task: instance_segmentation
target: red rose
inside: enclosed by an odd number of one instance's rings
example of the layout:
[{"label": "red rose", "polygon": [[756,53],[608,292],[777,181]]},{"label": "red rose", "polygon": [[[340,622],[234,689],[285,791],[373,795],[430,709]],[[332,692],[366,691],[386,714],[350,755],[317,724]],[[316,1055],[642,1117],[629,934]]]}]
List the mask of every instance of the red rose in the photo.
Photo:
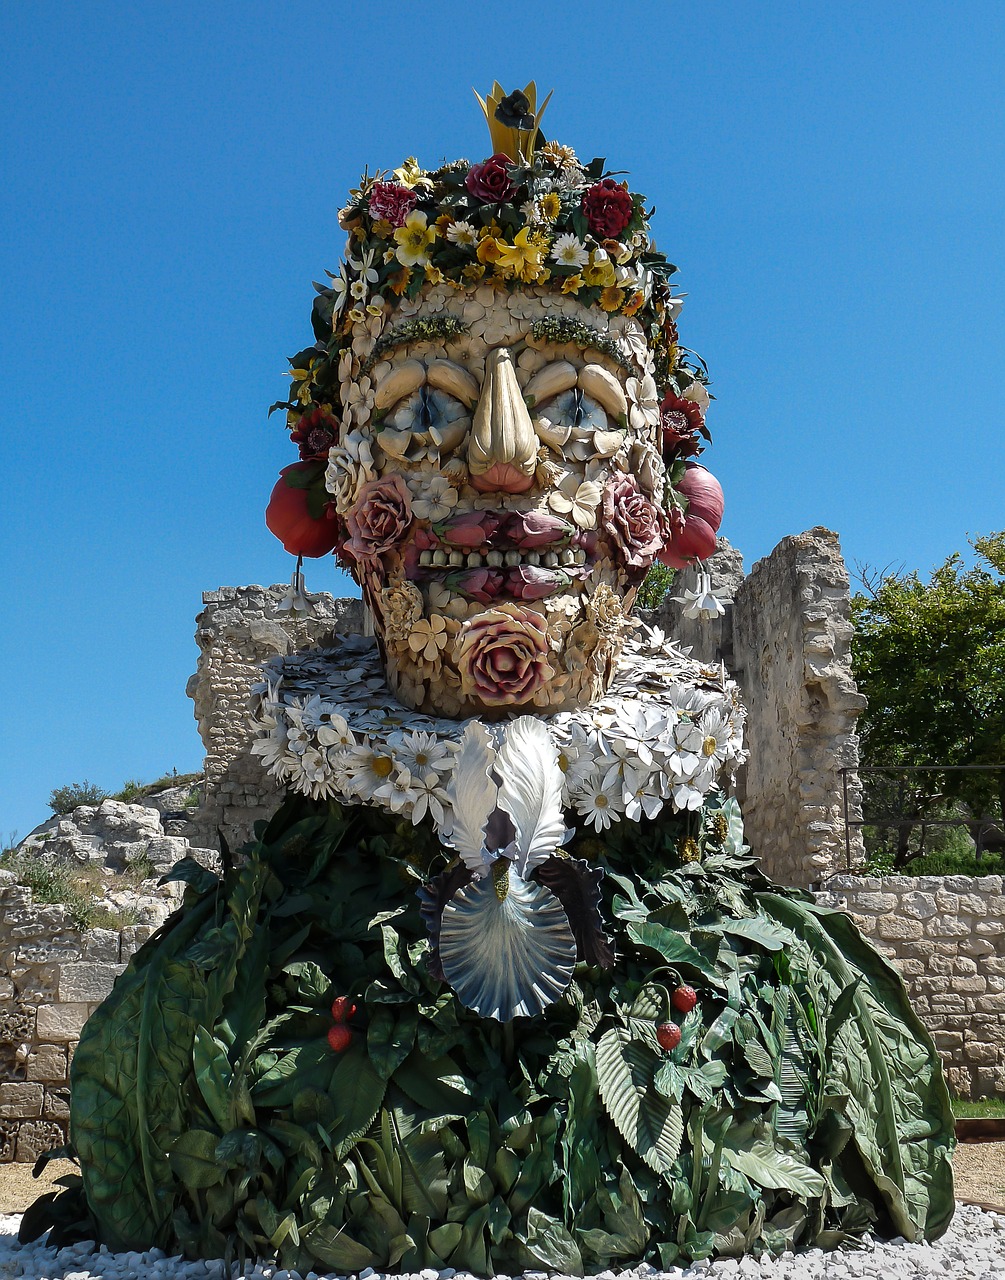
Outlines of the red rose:
[{"label": "red rose", "polygon": [[394,227],[401,227],[418,201],[415,192],[406,187],[393,183],[375,182],[371,188],[368,199],[370,215],[373,219],[386,221]]},{"label": "red rose", "polygon": [[603,524],[619,548],[626,565],[636,569],[647,569],[666,541],[669,530],[663,510],[652,502],[637,486],[633,477],[619,474],[609,481],[603,495]]},{"label": "red rose", "polygon": [[314,462],[299,462],[282,469],[279,480],[273,490],[266,512],[266,525],[281,542],[288,552],[296,556],[319,557],[331,552],[338,542],[342,524],[329,507],[321,518],[313,518],[308,511],[308,489],[289,484],[287,477],[318,467]]},{"label": "red rose", "polygon": [[511,199],[517,188],[509,176],[508,167],[512,162],[506,154],[498,153],[488,159],[472,167],[465,179],[465,187],[470,194],[484,203],[501,203]]},{"label": "red rose", "polygon": [[586,214],[590,230],[598,239],[617,239],[629,224],[633,214],[633,202],[625,184],[616,184],[613,179],[606,178],[596,183],[585,192],[582,198],[582,210]]}]

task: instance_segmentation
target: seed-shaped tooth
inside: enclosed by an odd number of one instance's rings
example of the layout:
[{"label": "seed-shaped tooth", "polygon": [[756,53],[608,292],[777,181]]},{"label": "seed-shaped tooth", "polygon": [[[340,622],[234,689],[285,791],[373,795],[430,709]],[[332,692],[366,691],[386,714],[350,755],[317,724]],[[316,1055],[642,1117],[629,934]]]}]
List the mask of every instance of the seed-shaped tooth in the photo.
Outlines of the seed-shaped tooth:
[{"label": "seed-shaped tooth", "polygon": [[547,567],[555,567],[559,564],[559,559],[556,552],[549,552],[544,555],[543,563]]},{"label": "seed-shaped tooth", "polygon": [[541,563],[541,558],[539,553],[531,551],[526,553],[524,558],[526,563],[536,566]]},{"label": "seed-shaped tooth", "polygon": [[587,555],[586,551],[583,549],[579,549],[576,554],[576,564],[582,565],[586,563]]},{"label": "seed-shaped tooth", "polygon": [[446,551],[441,550],[437,550],[432,553],[432,564],[436,566],[444,566],[448,563]]},{"label": "seed-shaped tooth", "polygon": [[428,566],[432,564],[432,552],[429,550],[425,550],[420,553],[419,562],[421,566]]},{"label": "seed-shaped tooth", "polygon": [[467,566],[471,568],[477,568],[482,567],[482,557],[480,553],[476,552],[472,552],[468,554],[466,561]]},{"label": "seed-shaped tooth", "polygon": [[501,567],[504,563],[504,556],[502,552],[495,550],[488,552],[485,557],[486,564],[491,567]]},{"label": "seed-shaped tooth", "polygon": [[576,562],[576,551],[571,548],[567,548],[561,552],[560,559],[561,566],[573,566]]},{"label": "seed-shaped tooth", "polygon": [[463,566],[465,558],[463,553],[459,551],[453,551],[449,553],[448,562],[451,566],[458,567]]},{"label": "seed-shaped tooth", "polygon": [[506,566],[511,567],[519,566],[521,559],[520,551],[512,550],[505,553],[504,561]]}]

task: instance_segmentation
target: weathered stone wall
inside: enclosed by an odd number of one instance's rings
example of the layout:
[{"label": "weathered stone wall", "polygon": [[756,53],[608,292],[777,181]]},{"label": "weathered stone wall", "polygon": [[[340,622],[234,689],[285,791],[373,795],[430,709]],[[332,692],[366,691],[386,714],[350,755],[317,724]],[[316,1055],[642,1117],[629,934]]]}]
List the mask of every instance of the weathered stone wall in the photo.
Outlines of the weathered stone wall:
[{"label": "weathered stone wall", "polygon": [[136,924],[118,930],[94,929],[82,934],[65,906],[33,904],[32,890],[16,883],[13,874],[0,871],[0,1161],[33,1161],[48,1148],[66,1142],[69,1066],[86,1017],[108,993],[130,957],[155,930],[155,924]]},{"label": "weathered stone wall", "polygon": [[874,877],[841,874],[830,878],[816,898],[821,904],[848,911],[867,937],[893,962],[903,976],[914,1008],[931,1033],[942,1056],[952,1093],[964,1098],[1005,1097],[1005,896],[1002,877]]},{"label": "weathered stone wall", "polygon": [[261,679],[261,665],[272,657],[315,645],[329,643],[334,633],[359,633],[364,623],[361,600],[335,599],[325,593],[314,597],[313,614],[293,617],[282,608],[288,589],[282,585],[269,586],[225,587],[203,594],[204,609],[197,617],[196,641],[201,651],[197,669],[185,690],[195,703],[195,714],[206,752],[204,801],[193,840],[216,848],[220,829],[233,849],[250,837],[255,820],[270,816],[278,800],[278,791],[250,750],[251,736],[248,726],[248,705],[251,687]]},{"label": "weathered stone wall", "polygon": [[[740,684],[748,711],[747,740],[750,758],[736,780],[748,838],[768,875],[785,884],[808,888],[847,866],[842,768],[858,768],[857,718],[867,703],[855,686],[850,659],[851,621],[848,577],[835,533],[819,527],[783,540],[737,587],[732,608],[732,673]],[[860,813],[857,775],[851,775],[849,812],[854,819]],[[857,827],[849,865],[858,866],[863,856]]]}]

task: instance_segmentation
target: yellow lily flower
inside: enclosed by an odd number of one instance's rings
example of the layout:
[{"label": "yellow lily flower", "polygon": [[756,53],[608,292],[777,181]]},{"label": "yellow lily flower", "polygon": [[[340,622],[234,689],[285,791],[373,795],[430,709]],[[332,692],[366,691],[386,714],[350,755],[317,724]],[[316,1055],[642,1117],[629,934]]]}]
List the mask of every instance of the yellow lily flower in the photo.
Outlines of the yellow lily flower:
[{"label": "yellow lily flower", "polygon": [[438,234],[435,226],[428,227],[426,213],[414,210],[406,218],[404,225],[394,230],[394,238],[398,246],[395,256],[406,267],[426,264],[429,259],[429,251],[436,239]]},{"label": "yellow lily flower", "polygon": [[542,245],[542,237],[531,235],[530,228],[525,226],[515,237],[512,245],[504,245],[499,255],[498,266],[500,270],[515,276],[525,282],[533,282],[540,274],[543,267],[543,259],[547,246],[547,240]]}]

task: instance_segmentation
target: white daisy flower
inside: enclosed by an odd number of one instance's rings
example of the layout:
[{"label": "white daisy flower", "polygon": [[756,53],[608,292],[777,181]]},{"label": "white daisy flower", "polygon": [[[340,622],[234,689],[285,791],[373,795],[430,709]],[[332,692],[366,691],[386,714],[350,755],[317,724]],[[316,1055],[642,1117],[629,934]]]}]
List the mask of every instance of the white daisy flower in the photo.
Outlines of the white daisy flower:
[{"label": "white daisy flower", "polygon": [[582,241],[572,234],[565,234],[556,238],[549,255],[552,260],[563,266],[573,267],[577,269],[586,265],[589,260],[589,252]]},{"label": "white daisy flower", "polygon": [[462,247],[474,247],[477,241],[477,229],[469,221],[463,220],[452,223],[447,229],[446,237],[449,242]]}]

